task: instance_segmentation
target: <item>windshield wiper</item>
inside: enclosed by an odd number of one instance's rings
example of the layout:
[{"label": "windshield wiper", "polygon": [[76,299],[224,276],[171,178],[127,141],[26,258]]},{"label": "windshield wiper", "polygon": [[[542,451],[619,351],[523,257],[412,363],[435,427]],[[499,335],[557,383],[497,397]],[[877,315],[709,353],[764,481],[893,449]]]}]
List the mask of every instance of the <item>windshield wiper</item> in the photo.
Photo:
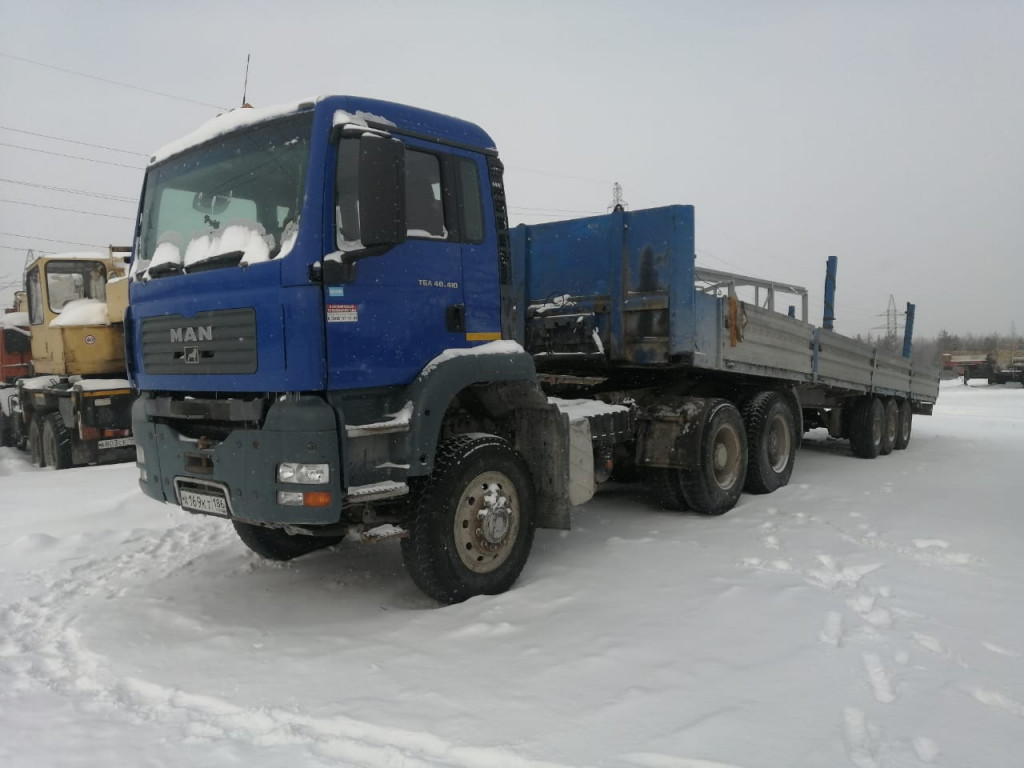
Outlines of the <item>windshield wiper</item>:
[{"label": "windshield wiper", "polygon": [[235,250],[208,257],[188,265],[184,270],[187,273],[192,273],[205,271],[218,268],[238,265],[245,254],[245,251],[239,250]]},{"label": "windshield wiper", "polygon": [[146,271],[146,275],[148,279],[158,278],[166,276],[183,274],[184,269],[180,263],[168,261],[159,263],[150,267]]}]

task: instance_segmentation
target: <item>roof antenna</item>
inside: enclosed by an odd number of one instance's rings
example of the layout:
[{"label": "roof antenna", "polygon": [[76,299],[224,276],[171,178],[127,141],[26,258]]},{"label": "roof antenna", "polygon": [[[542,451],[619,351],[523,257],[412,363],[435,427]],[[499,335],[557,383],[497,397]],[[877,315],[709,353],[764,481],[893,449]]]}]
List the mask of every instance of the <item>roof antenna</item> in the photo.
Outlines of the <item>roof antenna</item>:
[{"label": "roof antenna", "polygon": [[247,54],[247,58],[243,91],[242,108],[252,108],[252,105],[248,103],[246,99],[247,91],[247,84],[248,80],[249,66],[251,54]]}]

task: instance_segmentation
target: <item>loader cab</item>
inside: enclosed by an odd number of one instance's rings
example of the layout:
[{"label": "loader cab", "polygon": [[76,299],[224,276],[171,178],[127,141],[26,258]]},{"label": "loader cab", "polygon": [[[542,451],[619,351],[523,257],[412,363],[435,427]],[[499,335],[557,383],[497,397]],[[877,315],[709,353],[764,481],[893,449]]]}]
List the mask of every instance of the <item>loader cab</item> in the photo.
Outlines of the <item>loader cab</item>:
[{"label": "loader cab", "polygon": [[36,373],[84,375],[123,371],[123,333],[120,325],[112,325],[108,304],[108,279],[120,272],[113,256],[100,253],[79,253],[40,258],[31,263],[25,273],[26,302],[30,330],[33,366]]}]

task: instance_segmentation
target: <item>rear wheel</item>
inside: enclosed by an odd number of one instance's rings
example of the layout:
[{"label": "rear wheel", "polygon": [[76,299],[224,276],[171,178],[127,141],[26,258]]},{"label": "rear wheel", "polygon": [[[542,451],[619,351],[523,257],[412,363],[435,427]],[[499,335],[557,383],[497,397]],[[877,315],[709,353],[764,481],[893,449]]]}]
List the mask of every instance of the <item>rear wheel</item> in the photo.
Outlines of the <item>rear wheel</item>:
[{"label": "rear wheel", "polygon": [[533,494],[529,472],[523,459],[506,441],[498,437],[460,435],[447,440],[438,449],[433,473],[415,486],[410,501],[409,536],[401,542],[404,563],[413,581],[425,594],[442,603],[457,603],[476,595],[502,593],[513,585],[526,563],[534,536]]},{"label": "rear wheel", "polygon": [[667,468],[648,468],[645,473],[646,486],[656,502],[660,507],[667,510],[682,511],[689,508],[683,495],[679,469]]},{"label": "rear wheel", "polygon": [[72,457],[71,438],[60,414],[55,412],[47,416],[44,422],[42,432],[42,448],[45,465],[58,470],[69,468],[73,465]]},{"label": "rear wheel", "polygon": [[240,539],[250,550],[264,558],[276,561],[287,561],[308,553],[337,544],[344,537],[338,536],[317,536],[305,534],[291,534],[282,529],[265,527],[233,520],[233,525]]},{"label": "rear wheel", "polygon": [[901,450],[907,448],[911,438],[912,422],[912,407],[910,401],[906,399],[901,399],[898,405],[898,427],[896,439],[894,446],[895,450]]},{"label": "rear wheel", "polygon": [[849,426],[849,436],[851,448],[854,454],[859,457],[872,459],[878,456],[881,450],[882,438],[884,427],[884,408],[881,400],[872,396],[865,396],[858,399],[852,407]]},{"label": "rear wheel", "polygon": [[754,396],[743,409],[743,419],[746,431],[748,449],[747,458],[747,474],[744,488],[747,492],[761,494],[773,492],[788,483],[793,469],[797,444],[795,420],[792,409],[784,396],[778,392],[764,391]]},{"label": "rear wheel", "polygon": [[880,455],[888,455],[893,451],[899,431],[899,406],[894,398],[886,398],[883,402],[883,427],[882,438],[880,446]]},{"label": "rear wheel", "polygon": [[43,442],[42,429],[39,416],[33,416],[29,426],[28,435],[28,450],[32,464],[39,467],[45,467],[46,465],[43,450]]},{"label": "rear wheel", "polygon": [[696,468],[679,471],[681,493],[689,508],[704,515],[721,515],[733,508],[738,500],[743,488],[747,471],[747,439],[742,418],[736,407],[726,400],[716,400],[711,402],[705,414],[698,456],[699,460]]}]

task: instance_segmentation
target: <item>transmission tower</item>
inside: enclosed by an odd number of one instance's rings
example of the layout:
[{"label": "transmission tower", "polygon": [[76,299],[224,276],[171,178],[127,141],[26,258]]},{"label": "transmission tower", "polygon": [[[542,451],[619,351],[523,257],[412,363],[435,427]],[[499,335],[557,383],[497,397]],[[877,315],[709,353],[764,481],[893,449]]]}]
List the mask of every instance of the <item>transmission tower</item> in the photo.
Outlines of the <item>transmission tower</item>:
[{"label": "transmission tower", "polygon": [[625,202],[623,198],[622,186],[616,181],[613,185],[613,199],[611,205],[609,206],[609,210],[614,211],[623,211],[628,207],[628,203]]},{"label": "transmission tower", "polygon": [[890,294],[887,312],[887,321],[886,330],[888,339],[895,340],[898,333],[898,316],[894,296]]}]

